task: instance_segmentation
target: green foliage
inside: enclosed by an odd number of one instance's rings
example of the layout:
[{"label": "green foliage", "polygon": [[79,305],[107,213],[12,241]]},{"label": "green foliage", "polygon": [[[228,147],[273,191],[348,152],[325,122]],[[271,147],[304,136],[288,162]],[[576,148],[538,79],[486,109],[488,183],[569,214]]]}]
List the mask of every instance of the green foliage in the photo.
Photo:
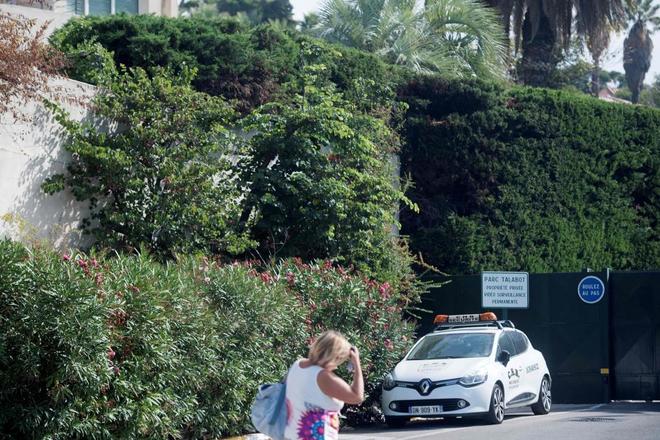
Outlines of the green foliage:
[{"label": "green foliage", "polygon": [[412,251],[422,253],[425,260],[450,273],[472,273],[490,269],[540,272],[580,270],[584,268],[646,269],[660,266],[660,238],[659,232],[660,195],[657,190],[660,177],[660,111],[607,103],[587,97],[539,89],[518,88],[506,89],[476,82],[459,84],[436,79],[413,82],[401,95],[412,105],[407,125],[407,144],[401,160],[417,186],[408,194],[420,207],[421,215],[402,214],[403,234],[410,234]]},{"label": "green foliage", "polygon": [[[67,42],[54,39],[51,44],[56,43],[67,56],[69,62],[67,66],[66,73],[69,77],[85,82],[96,85],[103,83],[118,73],[114,61],[113,54],[106,49],[99,43],[92,39],[76,42],[75,45],[71,45]],[[82,23],[75,22],[77,25]]]},{"label": "green foliage", "polygon": [[143,257],[100,260],[82,255],[60,257],[38,249],[32,252],[3,240],[0,244],[0,308],[3,312],[0,318],[0,432],[12,438],[86,438],[117,439],[178,437],[182,427],[195,422],[199,408],[196,394],[206,386],[209,375],[220,367],[217,361],[217,336],[207,331],[207,322],[212,316],[204,303],[197,298],[193,278],[184,278],[172,266],[160,266]]},{"label": "green foliage", "polygon": [[226,127],[233,117],[233,111],[224,101],[192,90],[189,85],[193,72],[186,70],[177,75],[160,72],[150,79],[142,69],[133,69],[112,78],[95,100],[96,114],[109,122],[103,127],[96,123],[71,121],[62,111],[57,111],[57,119],[71,135],[66,148],[72,155],[65,175],[56,175],[46,180],[42,187],[49,193],[69,188],[78,200],[89,201],[92,214],[82,222],[85,231],[94,235],[98,246],[123,249],[145,245],[154,253],[167,257],[179,252],[220,251],[235,253],[244,251],[249,243],[232,233],[229,223],[237,216],[240,192],[227,174],[231,166],[229,155],[235,153],[236,144],[233,136]]},{"label": "green foliage", "polygon": [[[157,66],[178,70],[185,66],[196,68],[198,72],[192,84],[197,90],[236,101],[238,110],[246,112],[281,95],[280,85],[298,78],[302,69],[301,46],[314,40],[293,30],[274,25],[266,25],[250,28],[233,19],[175,19],[143,15],[135,16],[118,15],[106,17],[87,17],[71,20],[51,36],[51,42],[66,53],[85,42],[95,41],[113,53],[116,64],[131,67],[141,67],[148,71]],[[323,49],[320,63],[326,64],[331,79],[342,90],[350,92],[354,80],[360,77],[386,86],[393,84],[398,75],[375,56],[361,52],[319,43],[312,43]]]},{"label": "green foliage", "polygon": [[[249,137],[245,151],[229,150],[232,140],[224,128],[231,115],[220,100],[187,89],[186,70],[174,96],[168,85],[162,94],[158,88],[172,79],[157,72],[151,81],[141,69],[124,74],[109,84],[111,92],[101,96],[100,115],[112,120],[121,119],[125,128],[108,136],[69,121],[63,121],[74,136],[68,150],[75,154],[67,176],[52,176],[43,187],[49,192],[69,187],[80,200],[90,200],[95,211],[86,228],[97,235],[99,245],[112,247],[145,246],[161,256],[196,250],[221,254],[242,254],[254,245],[263,258],[300,257],[305,259],[330,258],[346,264],[355,264],[363,271],[391,283],[410,278],[409,256],[391,235],[399,202],[407,202],[399,188],[393,165],[399,139],[389,124],[396,124],[404,107],[393,109],[394,94],[383,70],[370,69],[369,57],[349,48],[341,53],[325,43],[300,40],[297,76],[282,84],[278,102],[262,106],[238,124]],[[251,37],[256,48],[271,47],[273,53],[282,34],[267,26]],[[184,174],[194,157],[179,155],[178,143],[188,143],[197,157],[191,175]],[[218,154],[233,152],[233,170]],[[214,113],[214,105],[226,110],[225,114]],[[213,176],[221,176],[219,183],[212,185]],[[111,203],[100,203],[111,195]],[[121,164],[115,155],[122,154]],[[178,114],[177,118],[161,117]]]},{"label": "green foliage", "polygon": [[252,23],[261,23],[273,20],[291,21],[292,12],[292,6],[289,0],[217,0],[216,5],[218,12],[223,12],[231,14],[229,15],[245,14]]},{"label": "green foliage", "polygon": [[[299,258],[286,261],[275,267],[271,273],[267,272],[260,275],[267,283],[272,279],[286,284],[287,290],[297,298],[305,311],[304,323],[308,338],[307,342],[325,330],[338,328],[360,351],[365,381],[365,402],[359,406],[348,406],[344,412],[350,424],[370,422],[380,419],[379,405],[381,380],[409,349],[415,324],[401,319],[402,312],[419,301],[419,292],[402,292],[398,286],[361,277],[359,273],[334,265],[329,261],[306,265]],[[347,381],[352,377],[341,368],[340,373]]]},{"label": "green foliage", "polygon": [[325,70],[324,65],[311,65],[307,67],[308,76],[300,94],[293,97],[291,101],[266,105],[246,120],[245,131],[253,133],[245,160],[239,163],[241,181],[246,186],[241,224],[260,245],[260,252],[280,257],[299,256],[307,260],[322,257],[355,264],[362,270],[377,273],[387,269],[393,259],[391,228],[396,222],[394,215],[398,203],[407,201],[402,192],[394,187],[393,155],[398,145],[398,138],[382,120],[360,112],[358,108],[320,80]]},{"label": "green foliage", "polygon": [[321,7],[319,25],[314,29],[318,35],[331,41],[378,54],[391,63],[401,65],[415,72],[429,73],[434,72],[449,76],[469,77],[476,76],[503,77],[505,61],[504,31],[495,12],[478,1],[470,0],[428,0],[422,3],[408,0],[325,0]]},{"label": "green foliage", "polygon": [[117,72],[112,54],[97,42],[84,42],[67,52],[71,59],[73,68],[66,73],[70,76],[79,78],[81,81],[96,85],[101,84],[109,78],[114,77]]},{"label": "green foliage", "polygon": [[368,402],[360,406],[345,409],[351,423],[380,416],[371,405],[377,398],[378,384],[383,375],[404,352],[412,336],[413,325],[401,320],[401,313],[416,296],[403,295],[387,283],[382,284],[327,262],[308,265],[297,259],[257,270],[250,262],[221,265],[203,258],[182,257],[175,263],[159,264],[145,254],[134,256],[57,255],[42,249],[29,250],[5,240],[0,242],[0,404],[0,435],[10,438],[97,438],[118,439],[217,438],[250,430],[248,409],[259,384],[281,378],[293,360],[306,354],[308,341],[330,327],[345,333],[361,350],[367,380]]}]

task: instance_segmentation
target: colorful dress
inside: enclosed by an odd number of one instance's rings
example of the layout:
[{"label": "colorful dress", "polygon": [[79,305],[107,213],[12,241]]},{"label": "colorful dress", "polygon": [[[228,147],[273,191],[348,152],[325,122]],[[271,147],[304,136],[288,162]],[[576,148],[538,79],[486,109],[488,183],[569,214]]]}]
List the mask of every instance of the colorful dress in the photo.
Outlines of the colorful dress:
[{"label": "colorful dress", "polygon": [[300,360],[294,363],[287,376],[286,401],[288,418],[285,433],[285,440],[338,440],[339,422],[339,412],[343,406],[343,402],[327,395],[320,390],[317,381],[317,377],[322,368],[317,366],[310,366],[305,368],[299,367]]}]

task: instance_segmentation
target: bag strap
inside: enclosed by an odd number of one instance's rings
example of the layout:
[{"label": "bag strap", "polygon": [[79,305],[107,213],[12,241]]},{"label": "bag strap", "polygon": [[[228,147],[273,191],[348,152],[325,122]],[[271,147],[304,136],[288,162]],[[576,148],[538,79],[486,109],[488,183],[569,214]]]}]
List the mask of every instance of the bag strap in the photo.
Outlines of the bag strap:
[{"label": "bag strap", "polygon": [[290,370],[288,370],[282,382],[281,382],[283,386],[275,406],[272,417],[269,421],[269,424],[275,424],[279,416],[283,406],[286,399],[286,380],[288,376]]}]

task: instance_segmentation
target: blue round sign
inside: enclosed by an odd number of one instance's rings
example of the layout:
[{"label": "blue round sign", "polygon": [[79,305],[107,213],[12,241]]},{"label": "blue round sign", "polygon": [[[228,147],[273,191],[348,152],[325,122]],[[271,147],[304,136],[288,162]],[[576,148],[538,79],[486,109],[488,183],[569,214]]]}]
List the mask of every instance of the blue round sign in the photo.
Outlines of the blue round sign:
[{"label": "blue round sign", "polygon": [[605,296],[605,286],[601,279],[595,276],[588,276],[583,278],[578,285],[578,295],[582,301],[588,304],[594,304],[600,301]]}]

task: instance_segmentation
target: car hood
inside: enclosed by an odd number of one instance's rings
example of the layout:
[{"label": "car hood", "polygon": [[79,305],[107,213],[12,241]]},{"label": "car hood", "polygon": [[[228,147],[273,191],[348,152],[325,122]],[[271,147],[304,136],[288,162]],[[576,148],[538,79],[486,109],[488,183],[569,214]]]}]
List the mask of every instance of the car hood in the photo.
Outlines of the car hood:
[{"label": "car hood", "polygon": [[422,379],[427,378],[434,381],[460,378],[475,370],[488,365],[489,358],[483,358],[447,359],[429,360],[403,360],[394,368],[394,378],[398,381],[416,382]]}]

